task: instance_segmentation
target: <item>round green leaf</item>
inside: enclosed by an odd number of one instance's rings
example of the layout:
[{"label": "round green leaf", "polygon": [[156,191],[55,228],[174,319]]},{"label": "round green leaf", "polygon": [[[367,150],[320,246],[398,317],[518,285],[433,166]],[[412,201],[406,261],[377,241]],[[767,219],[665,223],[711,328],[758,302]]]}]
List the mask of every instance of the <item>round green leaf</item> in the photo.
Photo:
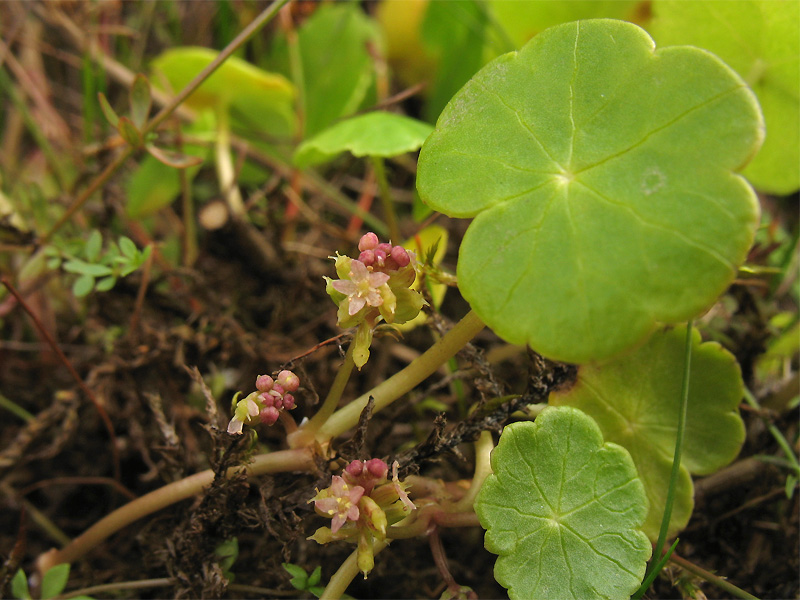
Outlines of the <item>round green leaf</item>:
[{"label": "round green leaf", "polygon": [[521,46],[541,31],[559,24],[581,19],[606,18],[630,19],[634,14],[639,4],[638,0],[571,0],[567,2],[510,2],[506,0],[490,0],[489,5],[494,17],[517,47]]},{"label": "round green leaf", "polygon": [[710,1],[656,0],[653,4],[654,18],[651,28],[654,37],[660,45],[692,44],[712,51],[738,72],[754,91],[763,109],[767,133],[763,148],[743,172],[757,188],[776,194],[789,194],[800,187],[800,65],[800,4],[797,0],[777,1],[752,0]]},{"label": "round green leaf", "polygon": [[328,161],[347,150],[356,157],[365,157],[370,156],[386,158],[418,150],[433,129],[429,124],[397,114],[376,111],[341,121],[300,145],[295,154],[294,163],[301,168]]},{"label": "round green leaf", "polygon": [[756,152],[764,133],[760,113],[752,93],[732,70],[707,52],[686,46],[655,50],[649,35],[633,24],[610,20],[589,20],[557,26],[538,35],[520,51],[503,55],[482,69],[450,102],[421,151],[417,183],[421,198],[435,209],[455,217],[475,217],[462,242],[458,266],[459,288],[481,318],[510,343],[528,344],[547,357],[577,363],[610,357],[644,338],[658,322],[684,322],[706,308],[730,284],[752,241],[759,217],[756,197],[744,178],[733,173]]},{"label": "round green leaf", "polygon": [[612,443],[604,443],[599,429],[589,416],[573,408],[548,408],[533,422],[515,423],[505,428],[498,445],[490,456],[494,474],[487,478],[476,501],[476,512],[486,532],[485,544],[488,550],[500,555],[495,566],[495,579],[508,590],[511,598],[583,599],[590,598],[628,598],[641,583],[652,549],[649,541],[639,528],[647,512],[647,500],[630,457],[624,449]]},{"label": "round green leaf", "polygon": [[[579,368],[577,383],[568,391],[551,394],[550,404],[576,407],[593,417],[602,431],[604,438],[625,447],[630,453],[645,487],[650,504],[650,511],[643,529],[652,540],[657,538],[664,508],[676,437],[684,363],[684,343],[686,331],[684,326],[656,333],[639,349],[614,361],[600,365],[584,365]],[[736,458],[744,440],[745,429],[737,408],[743,394],[743,384],[739,367],[734,357],[717,343],[703,343],[696,329],[693,333],[688,406],[680,476],[670,527],[672,535],[687,525],[693,508],[693,488],[690,473],[704,475],[714,472]]]},{"label": "round green leaf", "polygon": [[[290,81],[281,75],[264,71],[237,57],[231,56],[186,99],[186,105],[196,110],[212,109],[216,111],[233,111],[234,115],[244,116],[248,124],[258,126],[259,130],[274,136],[290,134],[295,124],[294,107],[295,87]],[[218,52],[203,47],[176,47],[166,51],[154,60],[151,66],[155,73],[151,80],[156,84],[164,77],[175,94],[181,90],[218,56]]]}]

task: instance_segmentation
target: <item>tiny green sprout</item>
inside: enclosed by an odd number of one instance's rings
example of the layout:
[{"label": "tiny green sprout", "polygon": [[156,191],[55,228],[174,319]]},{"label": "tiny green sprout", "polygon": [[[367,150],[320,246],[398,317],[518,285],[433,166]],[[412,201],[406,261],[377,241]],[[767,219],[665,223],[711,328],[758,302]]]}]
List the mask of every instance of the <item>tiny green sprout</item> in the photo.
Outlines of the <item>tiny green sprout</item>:
[{"label": "tiny green sprout", "polygon": [[230,582],[234,582],[235,576],[230,570],[237,559],[239,554],[238,539],[234,537],[223,542],[216,547],[214,552],[219,559],[219,564],[225,578]]},{"label": "tiny green sprout", "polygon": [[358,247],[360,253],[358,259],[338,255],[334,258],[338,281],[326,277],[326,291],[334,302],[339,306],[338,323],[343,328],[357,327],[354,343],[353,360],[359,370],[367,362],[374,329],[381,321],[390,324],[402,324],[414,319],[419,313],[425,302],[420,293],[410,288],[416,279],[416,261],[414,253],[401,246],[388,243],[381,243],[375,233],[369,232],[360,239]]},{"label": "tiny green sprout", "polygon": [[[40,600],[49,600],[57,597],[61,595],[68,581],[70,572],[70,565],[66,563],[62,563],[51,568],[42,576]],[[19,600],[32,600],[32,596],[28,584],[27,578],[23,570],[19,569],[12,580],[11,585],[11,591],[13,596]],[[79,600],[93,600],[88,596],[83,595],[73,597]]]},{"label": "tiny green sprout", "polygon": [[104,252],[102,234],[97,230],[93,230],[86,241],[74,244],[68,243],[60,245],[49,246],[45,252],[48,267],[53,269],[60,268],[67,272],[78,276],[72,287],[73,294],[77,297],[84,297],[93,291],[102,292],[112,290],[119,278],[126,277],[141,267],[148,259],[153,249],[150,245],[140,251],[134,242],[122,235],[117,242],[110,242]]},{"label": "tiny green sprout", "polygon": [[[321,584],[321,566],[317,566],[309,575],[303,567],[290,563],[282,563],[282,567],[291,575],[290,583],[297,591],[307,591],[319,598],[325,590],[325,586]],[[340,597],[347,600],[352,600],[351,596],[344,594]]]}]

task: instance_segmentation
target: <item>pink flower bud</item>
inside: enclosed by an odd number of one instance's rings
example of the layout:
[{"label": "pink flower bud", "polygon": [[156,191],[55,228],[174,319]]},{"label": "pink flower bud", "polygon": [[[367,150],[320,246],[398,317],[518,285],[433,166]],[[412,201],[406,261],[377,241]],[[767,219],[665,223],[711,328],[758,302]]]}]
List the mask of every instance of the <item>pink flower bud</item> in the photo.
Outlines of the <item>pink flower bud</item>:
[{"label": "pink flower bud", "polygon": [[379,244],[379,240],[376,234],[372,232],[369,232],[364,235],[361,238],[358,245],[358,249],[361,251],[369,250],[373,249]]},{"label": "pink flower bud", "polygon": [[268,375],[258,375],[256,382],[256,387],[258,391],[263,392],[268,392],[272,387],[274,382],[273,378]]},{"label": "pink flower bud", "polygon": [[270,390],[269,394],[275,397],[281,397],[284,395],[285,391],[284,387],[281,384],[277,383],[273,385],[272,390]]},{"label": "pink flower bud", "polygon": [[388,465],[382,459],[374,458],[367,461],[364,465],[366,471],[373,477],[377,479],[381,479],[386,478],[388,471]]},{"label": "pink flower bud", "polygon": [[268,406],[261,410],[259,415],[262,423],[268,425],[272,425],[278,420],[279,416],[279,410],[272,406]]},{"label": "pink flower bud", "polygon": [[392,249],[392,245],[389,243],[381,243],[374,249],[384,252],[387,256],[391,253]]},{"label": "pink flower bud", "polygon": [[292,394],[287,394],[283,398],[283,408],[290,410],[294,409],[296,405],[295,399]]},{"label": "pink flower bud", "polygon": [[274,406],[275,398],[268,392],[264,392],[258,396],[264,406]]},{"label": "pink flower bud", "polygon": [[375,254],[373,250],[366,250],[361,252],[359,256],[358,261],[362,262],[366,266],[372,266],[375,261]]},{"label": "pink flower bud", "polygon": [[364,468],[364,463],[359,460],[354,460],[344,468],[345,473],[353,478],[357,478],[361,476]]},{"label": "pink flower bud", "polygon": [[300,382],[298,376],[291,371],[287,370],[282,370],[278,375],[277,383],[282,386],[285,391],[290,392],[294,392],[299,388]]},{"label": "pink flower bud", "polygon": [[401,246],[396,246],[392,248],[390,255],[393,260],[397,263],[398,268],[406,267],[410,262],[410,258],[406,249]]},{"label": "pink flower bud", "polygon": [[382,250],[378,249],[374,251],[374,261],[373,266],[377,265],[379,267],[383,267],[387,256],[386,252]]}]

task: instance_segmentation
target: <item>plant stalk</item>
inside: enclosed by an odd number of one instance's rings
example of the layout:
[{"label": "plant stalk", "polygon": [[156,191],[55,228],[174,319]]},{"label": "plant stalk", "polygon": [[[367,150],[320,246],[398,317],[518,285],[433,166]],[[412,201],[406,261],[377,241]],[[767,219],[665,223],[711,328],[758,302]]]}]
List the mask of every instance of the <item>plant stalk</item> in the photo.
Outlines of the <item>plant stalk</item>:
[{"label": "plant stalk", "polygon": [[383,208],[385,220],[389,229],[390,239],[395,244],[399,244],[403,241],[400,232],[390,188],[386,174],[383,157],[371,157],[371,161],[379,188],[379,195]]},{"label": "plant stalk", "polygon": [[758,600],[757,597],[742,589],[732,584],[723,578],[716,575],[675,554],[670,557],[669,562],[675,564],[721,589],[727,592],[734,597],[746,600]]},{"label": "plant stalk", "polygon": [[352,358],[354,343],[351,342],[346,353],[344,361],[340,367],[328,393],[322,405],[315,415],[305,425],[300,427],[297,432],[287,436],[287,442],[290,448],[306,446],[313,441],[318,430],[329,419],[336,409],[354,367],[354,362]]},{"label": "plant stalk", "polygon": [[[39,556],[35,563],[41,574],[58,564],[74,562],[111,535],[126,526],[143,517],[177,502],[191,497],[199,493],[214,481],[214,470],[206,470],[155,490],[117,509],[96,523],[61,550],[53,549]],[[315,467],[312,450],[308,447],[259,455],[255,457],[252,463],[244,466],[248,476],[252,477],[269,473],[292,471],[312,471]],[[232,467],[226,474],[229,478],[243,467]]]},{"label": "plant stalk", "polygon": [[486,326],[474,312],[471,311],[444,336],[423,354],[402,370],[339,410],[334,413],[320,429],[317,435],[317,440],[323,443],[355,426],[370,397],[375,398],[374,413],[378,412],[408,392],[432,374],[443,364],[459,351]]},{"label": "plant stalk", "polygon": [[235,219],[242,218],[247,212],[236,180],[234,166],[232,158],[231,144],[230,119],[225,106],[221,109],[216,111],[217,131],[215,143],[215,164],[221,192],[226,201],[231,217]]},{"label": "plant stalk", "polygon": [[[352,554],[345,560],[336,572],[331,578],[319,600],[336,600],[341,598],[348,586],[359,572],[357,561],[357,550],[354,550]],[[376,555],[388,546],[388,542],[377,542],[373,544],[373,555]]]}]

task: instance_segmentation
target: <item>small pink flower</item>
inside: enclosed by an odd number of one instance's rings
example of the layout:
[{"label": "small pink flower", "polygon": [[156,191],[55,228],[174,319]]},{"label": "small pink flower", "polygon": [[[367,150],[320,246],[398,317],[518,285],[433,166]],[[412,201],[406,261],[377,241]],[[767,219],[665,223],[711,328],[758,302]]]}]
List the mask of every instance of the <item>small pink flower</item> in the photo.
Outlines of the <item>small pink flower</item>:
[{"label": "small pink flower", "polygon": [[390,279],[386,273],[370,272],[364,264],[357,260],[352,260],[350,267],[350,280],[336,280],[331,283],[333,289],[347,296],[349,305],[348,314],[352,316],[359,312],[366,305],[377,307],[384,303],[378,289]]},{"label": "small pink flower", "polygon": [[314,500],[315,508],[323,514],[332,518],[331,531],[335,534],[348,520],[354,522],[358,520],[360,515],[358,504],[364,494],[364,489],[360,486],[349,486],[341,476],[333,476],[331,486],[325,490],[319,492]]},{"label": "small pink flower", "polygon": [[299,388],[300,382],[298,376],[289,370],[282,370],[278,375],[277,382],[286,392],[295,392]]}]

